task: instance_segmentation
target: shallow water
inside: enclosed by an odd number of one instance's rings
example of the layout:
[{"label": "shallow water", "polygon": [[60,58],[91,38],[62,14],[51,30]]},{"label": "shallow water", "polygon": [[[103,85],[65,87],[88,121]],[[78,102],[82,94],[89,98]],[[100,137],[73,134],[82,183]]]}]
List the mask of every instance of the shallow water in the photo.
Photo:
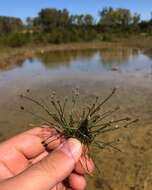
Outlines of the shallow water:
[{"label": "shallow water", "polygon": [[[108,95],[113,87],[117,87],[118,89],[116,94],[107,105],[106,108],[113,107],[117,105],[121,106],[121,111],[118,115],[128,115],[134,118],[140,118],[139,124],[140,128],[132,130],[123,134],[127,140],[132,137],[135,142],[131,143],[137,145],[139,141],[146,147],[152,145],[152,140],[145,143],[145,138],[148,139],[142,134],[147,134],[152,126],[152,57],[143,53],[139,49],[123,48],[122,47],[115,49],[90,50],[88,51],[71,51],[47,53],[38,55],[32,59],[28,59],[17,65],[15,65],[9,69],[0,69],[0,139],[4,139],[19,132],[29,128],[29,123],[37,123],[40,121],[31,115],[21,112],[19,108],[24,103],[20,100],[19,95],[29,89],[32,96],[36,98],[43,98],[47,97],[50,90],[55,90],[59,96],[63,97],[71,94],[72,88],[79,87],[82,98],[79,102],[90,102],[97,94],[102,98]],[[130,158],[128,152],[128,162],[129,164],[123,167],[122,162],[118,164],[115,162],[107,167],[103,164],[107,164],[109,157],[115,155],[118,161],[124,161],[126,156],[114,153],[106,153],[105,160],[103,159],[102,169],[105,168],[104,179],[101,184],[100,179],[96,179],[92,188],[91,183],[90,188],[101,189],[116,189],[130,189],[134,185],[136,180],[135,177],[129,178],[128,176],[132,176],[135,171],[131,166],[135,164],[136,160],[133,156],[131,150],[133,151],[131,145],[124,145],[125,149],[130,153]],[[146,159],[150,161],[150,153],[146,152],[146,156],[140,159],[139,163]],[[116,164],[120,167],[120,172],[114,173]],[[118,175],[120,180],[126,181],[126,185],[117,182],[117,181]],[[121,173],[124,169],[128,170],[129,174],[127,175]],[[111,179],[110,185],[105,182],[109,176]],[[30,106],[35,109],[39,112],[38,108],[35,108],[35,105]],[[116,178],[112,178],[113,174],[117,176]],[[111,175],[108,171],[112,168]]]},{"label": "shallow water", "polygon": [[[7,136],[21,130],[23,126],[27,125],[31,119],[30,115],[25,117],[21,120],[24,114],[21,114],[18,109],[20,104],[18,95],[26,91],[26,89],[30,89],[34,95],[34,97],[45,97],[51,89],[57,91],[61,95],[68,95],[72,88],[79,87],[82,94],[88,97],[94,94],[97,94],[102,97],[114,87],[118,87],[117,96],[121,97],[117,100],[124,106],[130,105],[130,108],[135,110],[139,107],[143,108],[137,112],[141,113],[145,111],[151,113],[152,109],[150,104],[151,100],[152,86],[151,88],[152,78],[152,60],[150,56],[144,54],[138,49],[120,48],[114,49],[91,50],[87,51],[71,51],[48,53],[40,55],[32,59],[28,59],[19,64],[15,65],[9,69],[0,70],[0,108],[0,119],[1,129],[0,127],[1,136]],[[125,98],[121,96],[122,93],[124,93]],[[147,113],[146,118],[149,118]]]}]

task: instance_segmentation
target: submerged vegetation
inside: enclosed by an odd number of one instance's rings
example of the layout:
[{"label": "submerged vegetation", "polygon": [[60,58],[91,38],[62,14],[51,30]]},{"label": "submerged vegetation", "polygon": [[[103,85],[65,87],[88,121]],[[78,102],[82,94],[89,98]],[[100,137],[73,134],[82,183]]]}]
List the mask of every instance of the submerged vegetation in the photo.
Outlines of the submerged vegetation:
[{"label": "submerged vegetation", "polygon": [[131,13],[130,9],[106,7],[99,11],[99,19],[96,19],[90,14],[71,15],[67,9],[60,10],[53,8],[46,8],[41,10],[36,17],[28,17],[25,24],[20,18],[0,16],[0,46],[19,47],[24,46],[30,44],[56,44],[73,42],[96,41],[114,41],[118,38],[127,38],[134,35],[148,36],[152,34],[152,18],[146,21],[142,21],[139,13]]}]

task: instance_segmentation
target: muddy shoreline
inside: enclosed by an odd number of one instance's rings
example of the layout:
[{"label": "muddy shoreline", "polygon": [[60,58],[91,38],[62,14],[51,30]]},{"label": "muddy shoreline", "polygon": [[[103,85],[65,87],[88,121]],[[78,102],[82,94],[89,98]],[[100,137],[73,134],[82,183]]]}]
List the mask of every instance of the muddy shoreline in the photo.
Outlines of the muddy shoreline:
[{"label": "muddy shoreline", "polygon": [[0,69],[8,69],[20,64],[23,60],[34,57],[38,54],[42,54],[46,52],[66,51],[77,50],[86,50],[93,49],[91,50],[99,49],[103,49],[114,48],[114,49],[122,47],[123,48],[129,48],[129,47],[141,49],[143,52],[147,53],[151,52],[152,48],[152,37],[143,38],[139,37],[132,37],[134,38],[116,40],[118,41],[114,42],[81,42],[77,43],[61,44],[57,45],[53,44],[47,45],[37,45],[28,46],[17,48],[10,48],[0,47]]},{"label": "muddy shoreline", "polygon": [[95,42],[93,43],[69,43],[71,44],[49,45],[29,46],[18,48],[1,48],[0,55],[0,67],[1,69],[6,68],[6,69],[9,68],[13,67],[13,66],[18,64],[24,60],[25,59],[31,58],[35,56],[37,54],[42,54],[46,52],[66,51],[73,50],[78,50],[95,49],[106,48],[119,47],[120,45],[119,43],[101,42],[99,43]]}]

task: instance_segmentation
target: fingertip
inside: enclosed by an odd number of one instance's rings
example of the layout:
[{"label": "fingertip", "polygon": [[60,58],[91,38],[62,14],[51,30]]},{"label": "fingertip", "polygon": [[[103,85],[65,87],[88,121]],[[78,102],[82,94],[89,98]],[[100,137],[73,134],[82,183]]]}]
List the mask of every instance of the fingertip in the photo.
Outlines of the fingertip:
[{"label": "fingertip", "polygon": [[81,157],[79,161],[76,163],[75,167],[75,171],[78,173],[83,175],[87,173],[87,174],[91,174],[94,170],[95,167],[92,159],[87,157],[88,158]]},{"label": "fingertip", "polygon": [[84,177],[80,175],[73,173],[69,176],[69,185],[72,189],[77,190],[84,190],[86,187],[86,181]]},{"label": "fingertip", "polygon": [[75,163],[79,160],[82,153],[82,146],[80,142],[81,141],[76,140],[78,139],[71,138],[64,142],[59,149],[63,152],[69,157],[73,159]]},{"label": "fingertip", "polygon": [[52,137],[51,137],[45,141],[44,142],[44,146],[46,146],[46,149],[49,151],[51,151],[57,148],[58,148],[61,143],[61,139],[56,137],[56,136]]}]

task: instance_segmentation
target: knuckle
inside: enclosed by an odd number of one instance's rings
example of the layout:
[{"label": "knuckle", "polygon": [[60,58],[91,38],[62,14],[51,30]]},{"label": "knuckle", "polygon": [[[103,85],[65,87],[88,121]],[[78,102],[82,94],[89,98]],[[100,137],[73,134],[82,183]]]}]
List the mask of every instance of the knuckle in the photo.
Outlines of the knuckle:
[{"label": "knuckle", "polygon": [[42,127],[35,127],[35,129],[34,127],[35,131],[41,131],[42,129]]}]

